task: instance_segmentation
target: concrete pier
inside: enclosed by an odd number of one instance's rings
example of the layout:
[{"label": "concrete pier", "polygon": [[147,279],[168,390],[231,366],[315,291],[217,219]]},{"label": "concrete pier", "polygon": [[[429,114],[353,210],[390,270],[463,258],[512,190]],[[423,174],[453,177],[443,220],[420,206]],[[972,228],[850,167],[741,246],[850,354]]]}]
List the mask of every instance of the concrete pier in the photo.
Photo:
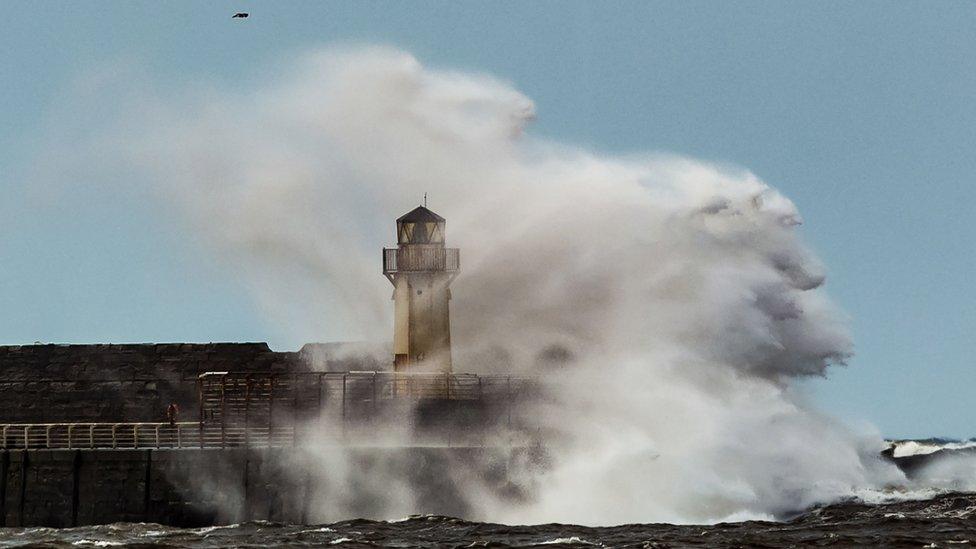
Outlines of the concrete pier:
[{"label": "concrete pier", "polygon": [[[327,520],[328,485],[336,489],[315,454],[298,448],[235,449],[55,450],[0,450],[0,526],[34,526],[63,527],[120,522],[151,522],[179,526],[205,526],[261,519],[273,521],[307,523]],[[446,470],[473,476],[486,485],[504,490],[511,461],[523,457],[532,450],[474,447],[351,447],[333,449],[330,454],[345,464],[341,486],[368,486],[372,475],[393,474],[416,488],[416,513],[466,515],[466,503]],[[361,499],[361,515],[370,515],[370,499],[382,496],[365,488],[342,495],[355,507],[355,498]]]},{"label": "concrete pier", "polygon": [[[446,373],[380,371],[368,356],[339,352],[327,345],[307,345],[297,353],[275,353],[264,344],[210,344],[0,346],[0,525],[65,527],[126,521],[201,526],[260,520],[309,523],[352,517],[387,518],[397,501],[403,514],[424,513],[469,516],[461,484],[472,482],[476,489],[519,495],[508,482],[511,464],[532,452],[524,447],[535,443],[512,410],[539,390],[533,382],[518,377]],[[178,417],[167,417],[169,407],[179,410]]]}]

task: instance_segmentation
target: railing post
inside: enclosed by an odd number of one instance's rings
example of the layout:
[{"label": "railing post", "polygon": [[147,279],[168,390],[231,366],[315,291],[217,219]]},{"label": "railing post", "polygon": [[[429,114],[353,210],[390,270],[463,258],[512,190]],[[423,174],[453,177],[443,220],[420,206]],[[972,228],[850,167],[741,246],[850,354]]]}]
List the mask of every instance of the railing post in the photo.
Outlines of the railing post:
[{"label": "railing post", "polygon": [[139,447],[139,425],[137,424],[133,424],[133,448],[138,449]]},{"label": "railing post", "polygon": [[160,449],[160,425],[158,422],[155,426],[155,443],[156,449]]},{"label": "railing post", "polygon": [[181,424],[180,423],[176,423],[176,442],[177,448],[182,448],[181,426]]},{"label": "railing post", "polygon": [[251,376],[249,373],[245,378],[246,387],[245,388],[245,398],[244,421],[244,434],[245,448],[249,448],[249,413],[252,384]]},{"label": "railing post", "polygon": [[24,436],[24,447],[25,449],[29,449],[29,426],[25,425],[23,430]]},{"label": "railing post", "polygon": [[221,427],[220,434],[220,442],[221,448],[225,448],[226,426],[227,417],[226,410],[226,376],[222,376],[221,385],[220,410],[221,410],[220,427]]},{"label": "railing post", "polygon": [[324,374],[320,372],[317,377],[318,377],[317,386],[317,407],[316,416],[321,415],[322,402],[323,382],[322,382]]},{"label": "railing post", "polygon": [[204,380],[203,376],[198,376],[197,386],[198,390],[199,414],[199,442],[201,450],[204,446],[203,441],[204,419],[205,415],[204,400]]},{"label": "railing post", "polygon": [[117,430],[118,424],[114,424],[113,423],[111,432],[112,440],[112,447],[113,449],[117,449],[118,445],[117,434]]},{"label": "railing post", "polygon": [[305,385],[304,383],[300,383],[298,375],[293,373],[289,377],[293,397],[292,402],[291,429],[292,447],[297,446],[298,432],[298,413],[301,406],[301,402],[299,398],[299,388]]},{"label": "railing post", "polygon": [[46,448],[50,449],[51,447],[51,441],[50,434],[52,426],[53,425],[47,425],[45,429],[45,442]]},{"label": "railing post", "polygon": [[3,448],[6,449],[8,448],[8,443],[7,434],[9,426],[10,425],[4,425],[2,433],[3,443]]},{"label": "railing post", "polygon": [[67,432],[68,440],[68,450],[73,449],[72,441],[72,437],[73,429],[75,425],[74,424],[70,424],[69,423]]},{"label": "railing post", "polygon": [[511,416],[512,396],[511,379],[510,375],[506,377],[507,383],[507,396],[506,400],[507,404],[506,406],[507,414],[507,425],[510,429],[511,425]]},{"label": "railing post", "polygon": [[300,387],[304,386],[304,382],[300,384],[298,374],[292,373],[286,375],[289,383],[289,386],[292,392],[293,421],[300,406]]},{"label": "railing post", "polygon": [[277,377],[272,374],[270,382],[269,408],[268,415],[268,438],[267,445],[270,449],[272,445],[273,429],[274,424],[273,419],[273,413],[275,397],[275,389]]},{"label": "railing post", "polygon": [[89,424],[89,445],[92,450],[95,446],[94,441],[94,433],[95,425],[93,424]]},{"label": "railing post", "polygon": [[346,418],[347,414],[346,405],[347,379],[347,373],[342,373],[342,390],[341,413],[341,436],[343,440],[346,438],[347,432],[347,425]]}]

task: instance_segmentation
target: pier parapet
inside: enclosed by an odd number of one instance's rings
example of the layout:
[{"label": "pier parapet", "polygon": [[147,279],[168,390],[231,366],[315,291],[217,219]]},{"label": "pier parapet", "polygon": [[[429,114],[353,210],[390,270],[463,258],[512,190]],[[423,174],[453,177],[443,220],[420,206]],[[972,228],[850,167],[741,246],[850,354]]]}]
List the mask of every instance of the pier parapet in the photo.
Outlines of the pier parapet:
[{"label": "pier parapet", "polygon": [[[468,374],[403,373],[371,371],[343,372],[207,372],[197,376],[197,417],[194,421],[11,423],[0,424],[0,449],[92,449],[286,447],[329,441],[335,443],[362,442],[373,426],[402,417],[405,410],[413,413],[408,424],[416,442],[479,444],[483,438],[503,430],[515,435],[516,427],[511,424],[511,409],[537,388],[532,379],[514,376],[485,376]],[[365,434],[356,428],[366,426]]]}]

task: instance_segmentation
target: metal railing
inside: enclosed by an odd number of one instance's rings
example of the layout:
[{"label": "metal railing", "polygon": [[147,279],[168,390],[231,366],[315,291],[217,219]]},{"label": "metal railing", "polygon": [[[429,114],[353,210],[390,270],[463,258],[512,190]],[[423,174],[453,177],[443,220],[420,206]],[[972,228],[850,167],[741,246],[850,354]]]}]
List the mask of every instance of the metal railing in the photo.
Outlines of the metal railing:
[{"label": "metal railing", "polygon": [[455,272],[459,270],[459,248],[427,247],[406,247],[404,248],[384,248],[383,253],[383,269],[386,274],[409,271],[438,271]]},{"label": "metal railing", "polygon": [[[402,401],[433,404],[450,402],[449,411],[468,402],[476,405],[481,401],[500,408],[498,413],[510,418],[512,403],[533,392],[536,385],[531,378],[440,373],[406,373],[371,371],[289,373],[259,372],[209,372],[199,376],[199,421],[163,422],[22,423],[0,424],[0,449],[143,449],[190,448],[281,447],[297,445],[307,434],[302,426],[313,418],[328,419],[315,425],[316,434],[320,436],[334,430],[333,436],[345,437],[347,427],[366,420],[372,421],[381,416],[386,405]],[[451,411],[443,419],[451,419]]]},{"label": "metal railing", "polygon": [[411,373],[380,371],[350,371],[346,372],[289,372],[285,373],[265,372],[207,372],[199,376],[201,404],[209,398],[216,400],[225,399],[229,396],[253,402],[270,400],[285,405],[298,401],[315,401],[378,400],[410,398],[452,400],[495,400],[515,398],[533,384],[533,379],[519,376],[442,373]]},{"label": "metal railing", "polygon": [[[0,424],[0,450],[53,450],[60,451],[83,450],[216,450],[240,448],[258,449],[303,447],[307,444],[362,447],[375,446],[388,447],[388,442],[377,438],[375,430],[366,427],[348,432],[337,425],[334,431],[315,423],[299,428],[280,426],[271,431],[265,427],[223,427],[216,425],[204,425],[194,422],[183,422],[175,425],[167,423],[71,423],[45,424]],[[435,433],[415,433],[409,441],[402,441],[403,445],[447,447],[525,446],[531,443],[533,432],[510,429],[495,429],[484,431],[447,431]]]},{"label": "metal railing", "polygon": [[0,449],[154,449],[177,448],[283,447],[293,445],[295,441],[295,429],[288,426],[276,427],[273,431],[265,427],[235,427],[203,424],[199,422],[179,422],[174,424],[166,423],[60,423],[38,424],[0,424]]}]

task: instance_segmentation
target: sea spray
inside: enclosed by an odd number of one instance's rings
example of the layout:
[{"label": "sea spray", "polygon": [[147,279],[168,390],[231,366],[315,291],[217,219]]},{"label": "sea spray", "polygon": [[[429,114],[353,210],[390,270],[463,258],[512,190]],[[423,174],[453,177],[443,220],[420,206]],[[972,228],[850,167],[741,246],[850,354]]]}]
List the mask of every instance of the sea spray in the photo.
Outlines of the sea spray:
[{"label": "sea spray", "polygon": [[[472,517],[499,521],[604,524],[657,521],[696,522],[781,514],[849,495],[860,489],[904,482],[899,470],[877,458],[880,437],[855,435],[795,396],[791,384],[797,377],[820,375],[852,354],[844,319],[822,292],[823,268],[796,235],[800,217],[793,203],[747,171],[664,154],[604,155],[535,136],[525,130],[535,115],[534,103],[511,85],[487,76],[427,68],[407,53],[387,48],[328,49],[309,54],[256,89],[180,93],[178,100],[152,96],[153,110],[122,115],[94,143],[131,162],[160,195],[179,205],[198,232],[251,277],[253,290],[273,322],[310,341],[337,337],[384,341],[393,330],[390,290],[380,274],[379,250],[393,239],[392,220],[429,194],[432,208],[447,217],[449,245],[462,249],[462,272],[453,285],[452,320],[456,371],[533,374],[550,383],[552,395],[525,416],[550,437],[551,467],[524,480],[533,492],[516,505],[484,488],[476,478],[460,478]],[[320,502],[331,514],[354,513],[390,518],[410,512],[410,497],[392,470],[373,479],[378,494],[388,485],[395,500],[370,509],[344,508],[336,498]],[[341,454],[323,452],[324,469],[341,476]]]}]

